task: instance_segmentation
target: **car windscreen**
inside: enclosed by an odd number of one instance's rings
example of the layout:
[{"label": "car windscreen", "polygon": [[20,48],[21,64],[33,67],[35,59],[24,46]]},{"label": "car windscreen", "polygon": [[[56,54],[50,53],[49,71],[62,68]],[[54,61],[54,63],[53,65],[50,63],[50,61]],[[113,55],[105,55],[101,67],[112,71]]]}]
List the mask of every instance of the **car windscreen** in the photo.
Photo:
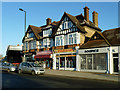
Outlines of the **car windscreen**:
[{"label": "car windscreen", "polygon": [[35,67],[41,67],[41,65],[35,63],[31,63],[32,66]]}]

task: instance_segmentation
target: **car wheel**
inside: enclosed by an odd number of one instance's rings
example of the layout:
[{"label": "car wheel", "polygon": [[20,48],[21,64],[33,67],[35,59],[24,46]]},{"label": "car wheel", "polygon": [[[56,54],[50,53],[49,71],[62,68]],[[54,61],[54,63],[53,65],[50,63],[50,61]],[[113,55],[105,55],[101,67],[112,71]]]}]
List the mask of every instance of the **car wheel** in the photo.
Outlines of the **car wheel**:
[{"label": "car wheel", "polygon": [[21,70],[18,70],[18,73],[21,74]]},{"label": "car wheel", "polygon": [[10,69],[6,70],[9,72],[10,72]]},{"label": "car wheel", "polygon": [[35,75],[35,71],[32,71],[31,74],[34,75]]}]

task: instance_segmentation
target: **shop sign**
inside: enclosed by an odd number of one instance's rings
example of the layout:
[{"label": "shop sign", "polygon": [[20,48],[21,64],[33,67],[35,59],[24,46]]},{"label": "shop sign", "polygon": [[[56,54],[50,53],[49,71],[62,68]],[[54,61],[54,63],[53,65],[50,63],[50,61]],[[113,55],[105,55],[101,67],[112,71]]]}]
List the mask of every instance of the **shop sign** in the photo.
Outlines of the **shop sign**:
[{"label": "shop sign", "polygon": [[35,52],[35,50],[30,50],[30,52]]},{"label": "shop sign", "polygon": [[87,49],[81,49],[77,52],[80,54],[85,54],[88,53],[86,54],[97,53],[107,53],[109,50],[109,48],[107,47],[103,48],[99,48]]},{"label": "shop sign", "polygon": [[58,55],[60,56],[55,56],[58,57],[75,57],[77,55]]},{"label": "shop sign", "polygon": [[86,53],[91,52],[99,52],[99,49],[95,49],[93,50],[87,50],[83,51]]},{"label": "shop sign", "polygon": [[37,52],[36,55],[48,55],[52,54],[52,51],[40,51],[42,52]]},{"label": "shop sign", "polygon": [[71,49],[63,49],[61,50],[55,50],[55,53],[67,52],[75,52],[75,50]]}]

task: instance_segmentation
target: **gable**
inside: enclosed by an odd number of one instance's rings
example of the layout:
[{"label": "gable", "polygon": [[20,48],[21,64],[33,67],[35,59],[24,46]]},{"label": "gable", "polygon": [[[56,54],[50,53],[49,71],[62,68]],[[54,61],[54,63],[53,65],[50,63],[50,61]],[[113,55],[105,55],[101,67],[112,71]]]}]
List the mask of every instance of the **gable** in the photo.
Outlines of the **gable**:
[{"label": "gable", "polygon": [[77,18],[69,14],[65,13],[64,14],[61,19],[59,24],[58,25],[58,26],[55,31],[54,34],[56,35],[65,34],[78,31],[79,33],[79,31],[83,33],[85,33],[84,27],[83,29],[80,25],[80,22],[76,19]]},{"label": "gable", "polygon": [[23,36],[22,42],[24,42],[26,36],[28,38],[39,39],[38,33],[41,31],[38,29],[40,27],[34,27],[36,26],[29,25],[24,37]]},{"label": "gable", "polygon": [[104,36],[103,37],[102,33],[96,31],[90,39],[79,48],[91,48],[104,47],[110,46],[109,42],[108,42]]},{"label": "gable", "polygon": [[93,36],[91,37],[90,41],[93,40],[104,40],[104,39],[101,35],[96,32],[95,32]]}]

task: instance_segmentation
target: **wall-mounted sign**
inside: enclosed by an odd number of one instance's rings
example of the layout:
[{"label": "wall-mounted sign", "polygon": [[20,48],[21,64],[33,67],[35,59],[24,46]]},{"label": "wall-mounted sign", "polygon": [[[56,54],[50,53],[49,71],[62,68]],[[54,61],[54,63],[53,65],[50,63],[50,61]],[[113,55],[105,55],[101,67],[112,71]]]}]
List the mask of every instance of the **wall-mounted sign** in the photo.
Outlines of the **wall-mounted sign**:
[{"label": "wall-mounted sign", "polygon": [[37,52],[36,55],[48,55],[52,54],[52,51],[39,51],[41,52]]},{"label": "wall-mounted sign", "polygon": [[30,50],[30,52],[35,52],[35,50]]},{"label": "wall-mounted sign", "polygon": [[87,50],[83,51],[86,53],[91,52],[99,52],[99,49],[95,49],[93,50]]},{"label": "wall-mounted sign", "polygon": [[55,53],[59,53],[66,52],[75,52],[75,50],[71,49],[64,49],[60,50],[55,50]]},{"label": "wall-mounted sign", "polygon": [[75,57],[77,55],[58,55],[60,56],[55,56],[58,57]]}]

